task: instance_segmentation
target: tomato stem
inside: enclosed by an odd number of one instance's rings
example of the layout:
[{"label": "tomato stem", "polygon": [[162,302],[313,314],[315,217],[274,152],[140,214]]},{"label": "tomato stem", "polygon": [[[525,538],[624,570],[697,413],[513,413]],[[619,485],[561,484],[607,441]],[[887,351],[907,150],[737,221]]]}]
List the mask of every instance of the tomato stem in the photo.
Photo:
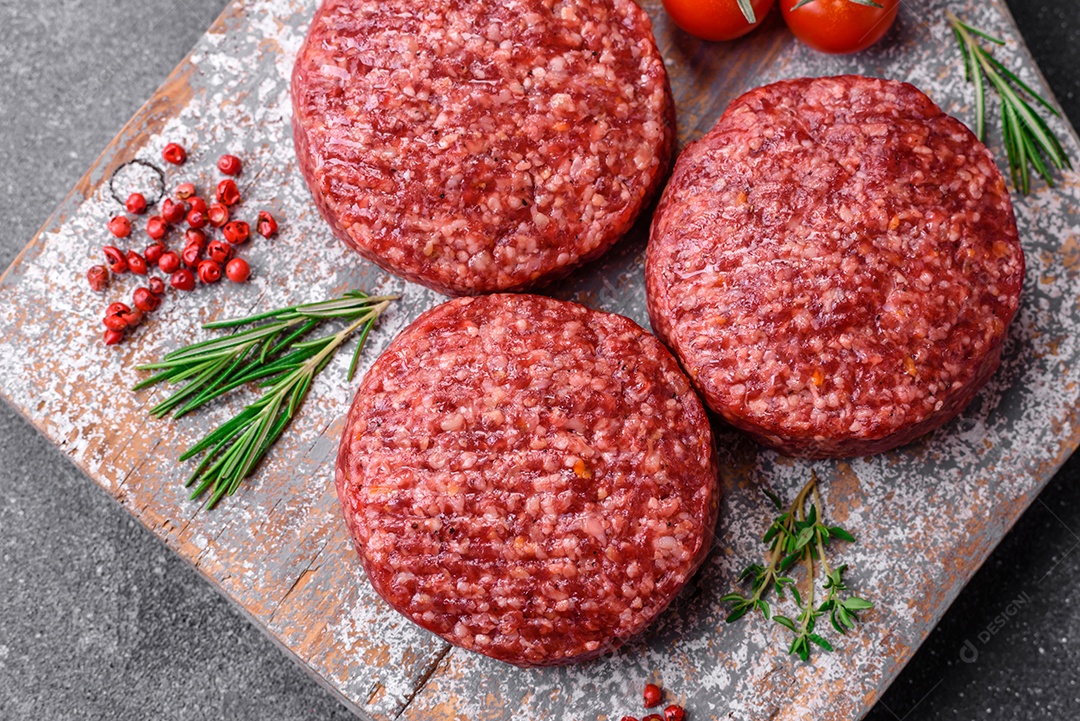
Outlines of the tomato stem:
[{"label": "tomato stem", "polygon": [[754,25],[757,21],[755,13],[752,5],[751,0],[737,0],[738,5],[745,18],[750,25]]}]

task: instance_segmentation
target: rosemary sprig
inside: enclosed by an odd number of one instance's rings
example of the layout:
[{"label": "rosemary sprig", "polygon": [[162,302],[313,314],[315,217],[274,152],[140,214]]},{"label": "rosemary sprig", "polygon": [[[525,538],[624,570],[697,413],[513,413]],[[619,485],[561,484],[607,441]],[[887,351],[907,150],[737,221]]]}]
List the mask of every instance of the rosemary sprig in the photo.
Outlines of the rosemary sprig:
[{"label": "rosemary sprig", "polygon": [[[192,500],[209,491],[208,507],[213,507],[226,495],[233,495],[243,480],[251,474],[294,417],[315,376],[328,364],[336,351],[359,330],[360,336],[349,367],[348,379],[352,380],[361,350],[375,322],[397,296],[372,297],[360,291],[349,291],[340,297],[324,301],[283,308],[255,315],[205,324],[206,329],[230,329],[257,324],[224,337],[195,343],[167,354],[160,362],[138,366],[139,370],[159,372],[134,386],[134,391],[165,381],[185,384],[151,410],[151,415],[180,417],[241,386],[254,382],[265,391],[260,398],[187,450],[179,459],[183,461],[204,454],[185,486],[195,485]],[[342,320],[348,322],[340,331],[305,341],[306,336],[325,321]]]},{"label": "rosemary sprig", "polygon": [[973,84],[975,91],[976,136],[984,141],[987,114],[986,87],[988,82],[1000,96],[1002,134],[1014,185],[1026,196],[1030,191],[1030,166],[1034,168],[1050,187],[1054,185],[1050,165],[1060,171],[1073,166],[1057,137],[1032,105],[1022,97],[1021,92],[1055,116],[1059,116],[1058,111],[1045,99],[1007,68],[979,43],[980,38],[996,45],[1005,45],[1004,41],[962,21],[952,11],[947,11],[946,16],[962,51],[966,79]]},{"label": "rosemary sprig", "polygon": [[[789,508],[785,510],[779,497],[766,489],[766,493],[781,514],[775,518],[762,538],[768,549],[765,555],[765,565],[754,564],[746,568],[739,576],[740,581],[752,580],[750,596],[737,592],[730,593],[720,599],[732,606],[726,622],[733,622],[754,610],[795,634],[787,652],[809,661],[811,643],[826,651],[834,651],[829,641],[815,632],[817,620],[828,613],[834,628],[842,634],[854,627],[858,612],[874,607],[869,601],[855,596],[846,596],[847,587],[842,579],[847,565],[831,569],[824,551],[832,538],[854,543],[854,537],[840,526],[825,526],[818,510],[823,507],[817,487],[817,476],[813,472],[809,481],[801,490]],[[778,600],[785,601],[785,591],[789,591],[798,613],[795,618],[772,613],[772,607],[765,598],[770,589],[775,589]],[[805,598],[795,579],[784,574],[799,562],[806,570]],[[816,570],[820,567],[825,575],[824,600],[815,607]],[[811,497],[809,510],[805,506]]]}]

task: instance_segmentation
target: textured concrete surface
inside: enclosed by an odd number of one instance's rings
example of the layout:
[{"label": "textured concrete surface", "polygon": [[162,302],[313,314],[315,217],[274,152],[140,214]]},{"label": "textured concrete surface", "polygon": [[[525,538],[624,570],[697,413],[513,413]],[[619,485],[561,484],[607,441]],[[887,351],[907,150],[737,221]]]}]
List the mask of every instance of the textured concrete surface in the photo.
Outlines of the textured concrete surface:
[{"label": "textured concrete surface", "polygon": [[[186,720],[221,719],[349,719],[353,716],[256,630],[190,568],[132,520],[19,417],[0,402],[0,719],[7,721],[59,719]],[[179,62],[222,9],[227,0],[70,0],[42,2],[0,1],[0,220],[0,266],[6,267],[102,149]]]},{"label": "textured concrete surface", "polygon": [[[192,571],[132,521],[4,404],[0,408],[0,719],[237,719],[350,718],[349,714],[254,629]],[[224,0],[69,0],[47,3],[0,2],[0,163],[0,267],[8,264],[107,142],[183,56],[224,5]],[[1057,477],[981,571],[870,718],[875,719],[1035,719],[1080,717],[1079,652],[1080,616],[1070,605],[1080,594],[1080,484],[1080,459],[1074,459]],[[1009,0],[1030,46],[1074,124],[1080,124],[1080,51],[1080,0],[1041,2]]]}]

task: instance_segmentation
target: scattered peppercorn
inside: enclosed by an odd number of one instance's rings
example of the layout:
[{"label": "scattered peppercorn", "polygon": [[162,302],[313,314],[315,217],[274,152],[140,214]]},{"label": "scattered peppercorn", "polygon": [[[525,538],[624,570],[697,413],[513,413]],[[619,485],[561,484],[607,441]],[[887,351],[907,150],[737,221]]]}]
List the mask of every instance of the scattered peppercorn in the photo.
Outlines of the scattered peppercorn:
[{"label": "scattered peppercorn", "polygon": [[103,265],[94,265],[87,272],[87,279],[92,290],[98,292],[103,291],[107,288],[110,278],[108,268]]},{"label": "scattered peppercorn", "polygon": [[172,251],[166,251],[160,258],[158,262],[158,266],[162,272],[166,273],[171,275],[180,269],[181,259],[179,255]]},{"label": "scattered peppercorn", "polygon": [[162,154],[163,159],[170,164],[181,165],[186,161],[186,152],[184,148],[178,144],[174,143],[169,143],[164,147]]},{"label": "scattered peppercorn", "polygon": [[216,194],[218,201],[230,207],[240,201],[240,197],[239,191],[235,182],[231,179],[225,179],[220,182],[217,187]]},{"label": "scattered peppercorn", "polygon": [[210,241],[207,251],[209,257],[216,262],[223,264],[229,261],[233,253],[232,249],[228,244],[218,240]]},{"label": "scattered peppercorn", "polygon": [[141,324],[143,317],[143,311],[136,308],[124,313],[119,316],[127,325],[128,328],[133,328]]},{"label": "scattered peppercorn", "polygon": [[248,223],[244,221],[232,221],[225,225],[222,231],[225,238],[229,243],[236,244],[241,244],[247,241],[250,236],[250,227]]},{"label": "scattered peppercorn", "polygon": [[665,708],[664,713],[664,721],[684,721],[686,715],[684,709],[678,705],[672,704]]},{"label": "scattered peppercorn", "polygon": [[105,256],[110,269],[113,273],[120,274],[125,273],[128,269],[127,262],[125,256],[121,250],[114,246],[103,246],[102,251]]},{"label": "scattered peppercorn", "polygon": [[257,223],[257,232],[265,238],[269,238],[277,234],[278,228],[278,224],[272,215],[266,211],[259,211]]},{"label": "scattered peppercorn", "polygon": [[198,229],[203,227],[206,225],[207,221],[206,217],[202,211],[192,208],[187,215],[187,222],[190,227]]},{"label": "scattered peppercorn", "polygon": [[128,323],[123,316],[131,312],[131,308],[125,304],[121,303],[113,303],[108,306],[102,322],[107,329],[114,331],[123,331],[128,327]]},{"label": "scattered peppercorn", "polygon": [[178,224],[184,221],[187,210],[183,202],[175,202],[170,198],[166,198],[163,202],[161,208],[161,215],[164,220],[170,224]]},{"label": "scattered peppercorn", "polygon": [[118,238],[125,238],[129,236],[131,231],[130,221],[125,216],[115,216],[108,222],[108,228],[111,234]]},{"label": "scattered peppercorn", "polygon": [[153,312],[160,306],[161,300],[152,290],[146,287],[138,287],[133,294],[133,302],[136,308],[144,312]]},{"label": "scattered peppercorn", "polygon": [[185,231],[184,239],[187,245],[195,244],[202,248],[206,246],[206,234],[202,230],[194,228],[190,228]]},{"label": "scattered peppercorn", "polygon": [[141,275],[146,275],[148,271],[147,263],[143,257],[134,250],[129,250],[126,257],[126,261],[129,269],[134,273]]},{"label": "scattered peppercorn", "polygon": [[193,290],[195,286],[195,278],[192,272],[184,267],[172,273],[170,280],[171,285],[178,290],[187,291]]},{"label": "scattered peppercorn", "polygon": [[158,264],[161,256],[166,250],[166,246],[158,241],[148,246],[144,251],[143,256],[145,259],[148,266],[154,266]]},{"label": "scattered peppercorn", "polygon": [[247,281],[250,276],[250,266],[243,258],[233,258],[227,265],[225,270],[227,278],[234,283],[242,283]]},{"label": "scattered peppercorn", "polygon": [[145,197],[142,193],[134,192],[128,196],[125,203],[125,207],[128,212],[136,215],[140,215],[146,211],[147,207],[147,203]]},{"label": "scattered peppercorn", "polygon": [[209,206],[207,217],[210,224],[214,227],[221,227],[228,223],[230,214],[228,207],[220,203],[214,203]]},{"label": "scattered peppercorn", "polygon": [[651,708],[661,703],[662,699],[662,691],[657,685],[650,683],[644,687],[643,697],[645,708]]},{"label": "scattered peppercorn", "polygon": [[218,167],[221,172],[230,176],[235,176],[240,174],[242,167],[240,159],[233,155],[227,154],[220,157],[218,161]]},{"label": "scattered peppercorn", "polygon": [[122,318],[120,314],[115,314],[111,315],[106,315],[102,320],[103,325],[110,330],[123,330],[127,328],[127,322]]},{"label": "scattered peppercorn", "polygon": [[[161,182],[159,192],[150,203],[142,192],[131,192],[123,205],[131,215],[143,215],[150,205],[161,201],[159,213],[146,219],[146,232],[154,241],[141,254],[134,250],[122,251],[116,246],[103,246],[107,265],[95,265],[86,272],[92,291],[103,291],[108,287],[112,273],[120,274],[129,271],[146,276],[154,265],[168,275],[168,280],[152,275],[133,294],[134,309],[123,303],[110,304],[103,322],[106,326],[105,343],[111,345],[121,342],[129,329],[138,326],[147,314],[157,310],[167,289],[166,282],[178,290],[192,291],[199,280],[207,285],[218,282],[224,274],[233,283],[244,283],[250,278],[251,268],[246,260],[234,256],[233,246],[250,240],[252,229],[247,222],[231,219],[230,207],[241,201],[239,188],[232,177],[220,181],[215,188],[215,202],[208,206],[206,200],[198,196],[195,184],[189,181],[178,184],[173,197],[164,197],[165,177],[161,170],[147,164],[156,170]],[[171,226],[186,222],[185,246],[182,252],[169,251],[163,241]],[[278,234],[278,223],[268,211],[259,211],[255,230],[266,239]],[[243,164],[237,155],[225,154],[218,159],[218,168],[225,176],[241,175]],[[161,154],[169,164],[180,165],[186,162],[187,151],[178,143],[168,143]],[[116,238],[128,238],[131,233],[131,219],[121,215],[111,219],[107,227]],[[209,241],[203,229],[208,223],[222,230],[225,241]],[[119,202],[119,198],[113,189],[113,197]]]},{"label": "scattered peppercorn", "polygon": [[147,222],[146,230],[148,235],[153,239],[158,240],[162,239],[166,234],[168,230],[168,224],[163,217],[156,215],[150,217]]},{"label": "scattered peppercorn", "polygon": [[221,265],[210,259],[199,261],[198,268],[198,276],[200,281],[207,284],[213,284],[220,280],[222,274]]},{"label": "scattered peppercorn", "polygon": [[195,268],[198,264],[201,257],[201,253],[202,249],[196,244],[188,244],[183,250],[181,254],[181,258],[184,264],[190,268]]}]

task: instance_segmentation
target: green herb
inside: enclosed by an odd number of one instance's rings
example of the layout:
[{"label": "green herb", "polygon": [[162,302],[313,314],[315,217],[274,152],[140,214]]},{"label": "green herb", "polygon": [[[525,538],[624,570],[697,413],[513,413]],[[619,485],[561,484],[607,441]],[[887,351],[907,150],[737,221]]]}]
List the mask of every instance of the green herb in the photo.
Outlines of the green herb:
[{"label": "green herb", "polygon": [[1057,110],[985,49],[979,42],[980,38],[997,45],[1005,45],[1004,41],[963,22],[953,12],[947,12],[947,18],[962,51],[966,77],[975,87],[976,135],[984,141],[986,121],[986,83],[992,85],[1000,97],[1002,133],[1014,185],[1025,195],[1030,192],[1030,165],[1053,188],[1052,175],[1047,160],[1058,171],[1073,167],[1060,142],[1045,121],[1022,95],[1023,93],[1055,116],[1060,116]]},{"label": "green herb", "polygon": [[[209,491],[208,507],[214,507],[224,495],[232,495],[253,470],[293,419],[315,376],[329,363],[337,349],[355,333],[361,333],[349,367],[348,380],[353,377],[360,353],[376,320],[397,296],[371,297],[360,291],[350,291],[338,298],[274,310],[242,318],[206,323],[205,329],[226,329],[255,324],[252,328],[232,333],[226,337],[195,343],[167,354],[162,361],[137,367],[143,371],[161,371],[136,385],[134,391],[165,381],[186,384],[152,409],[151,414],[160,418],[171,412],[177,418],[239,387],[255,382],[265,391],[259,399],[183,453],[181,461],[205,454],[185,485],[197,484],[190,498],[194,499]],[[347,324],[335,333],[309,340],[304,339],[319,326],[333,319]]]},{"label": "green herb", "polygon": [[[762,536],[767,548],[764,565],[754,564],[743,570],[738,581],[751,581],[750,596],[737,592],[725,595],[721,601],[732,605],[726,621],[732,623],[755,609],[795,635],[787,651],[805,661],[809,660],[811,643],[826,651],[833,651],[831,643],[815,632],[817,620],[828,613],[834,629],[843,634],[854,627],[858,612],[874,607],[870,602],[858,597],[846,595],[847,587],[843,580],[846,564],[831,570],[824,551],[832,538],[854,543],[854,537],[840,526],[825,526],[819,509],[824,508],[817,488],[818,478],[813,472],[810,479],[786,511],[778,495],[766,490],[766,494],[780,513]],[[789,591],[798,613],[794,619],[774,613],[766,597],[770,589],[774,589],[779,600],[786,601],[785,592]],[[798,581],[785,574],[799,563],[805,568],[806,578],[805,596],[799,589]],[[824,575],[824,600],[815,607],[816,570],[820,567]]]},{"label": "green herb", "polygon": [[747,21],[750,25],[754,25],[757,21],[751,0],[737,0],[738,6]]}]

